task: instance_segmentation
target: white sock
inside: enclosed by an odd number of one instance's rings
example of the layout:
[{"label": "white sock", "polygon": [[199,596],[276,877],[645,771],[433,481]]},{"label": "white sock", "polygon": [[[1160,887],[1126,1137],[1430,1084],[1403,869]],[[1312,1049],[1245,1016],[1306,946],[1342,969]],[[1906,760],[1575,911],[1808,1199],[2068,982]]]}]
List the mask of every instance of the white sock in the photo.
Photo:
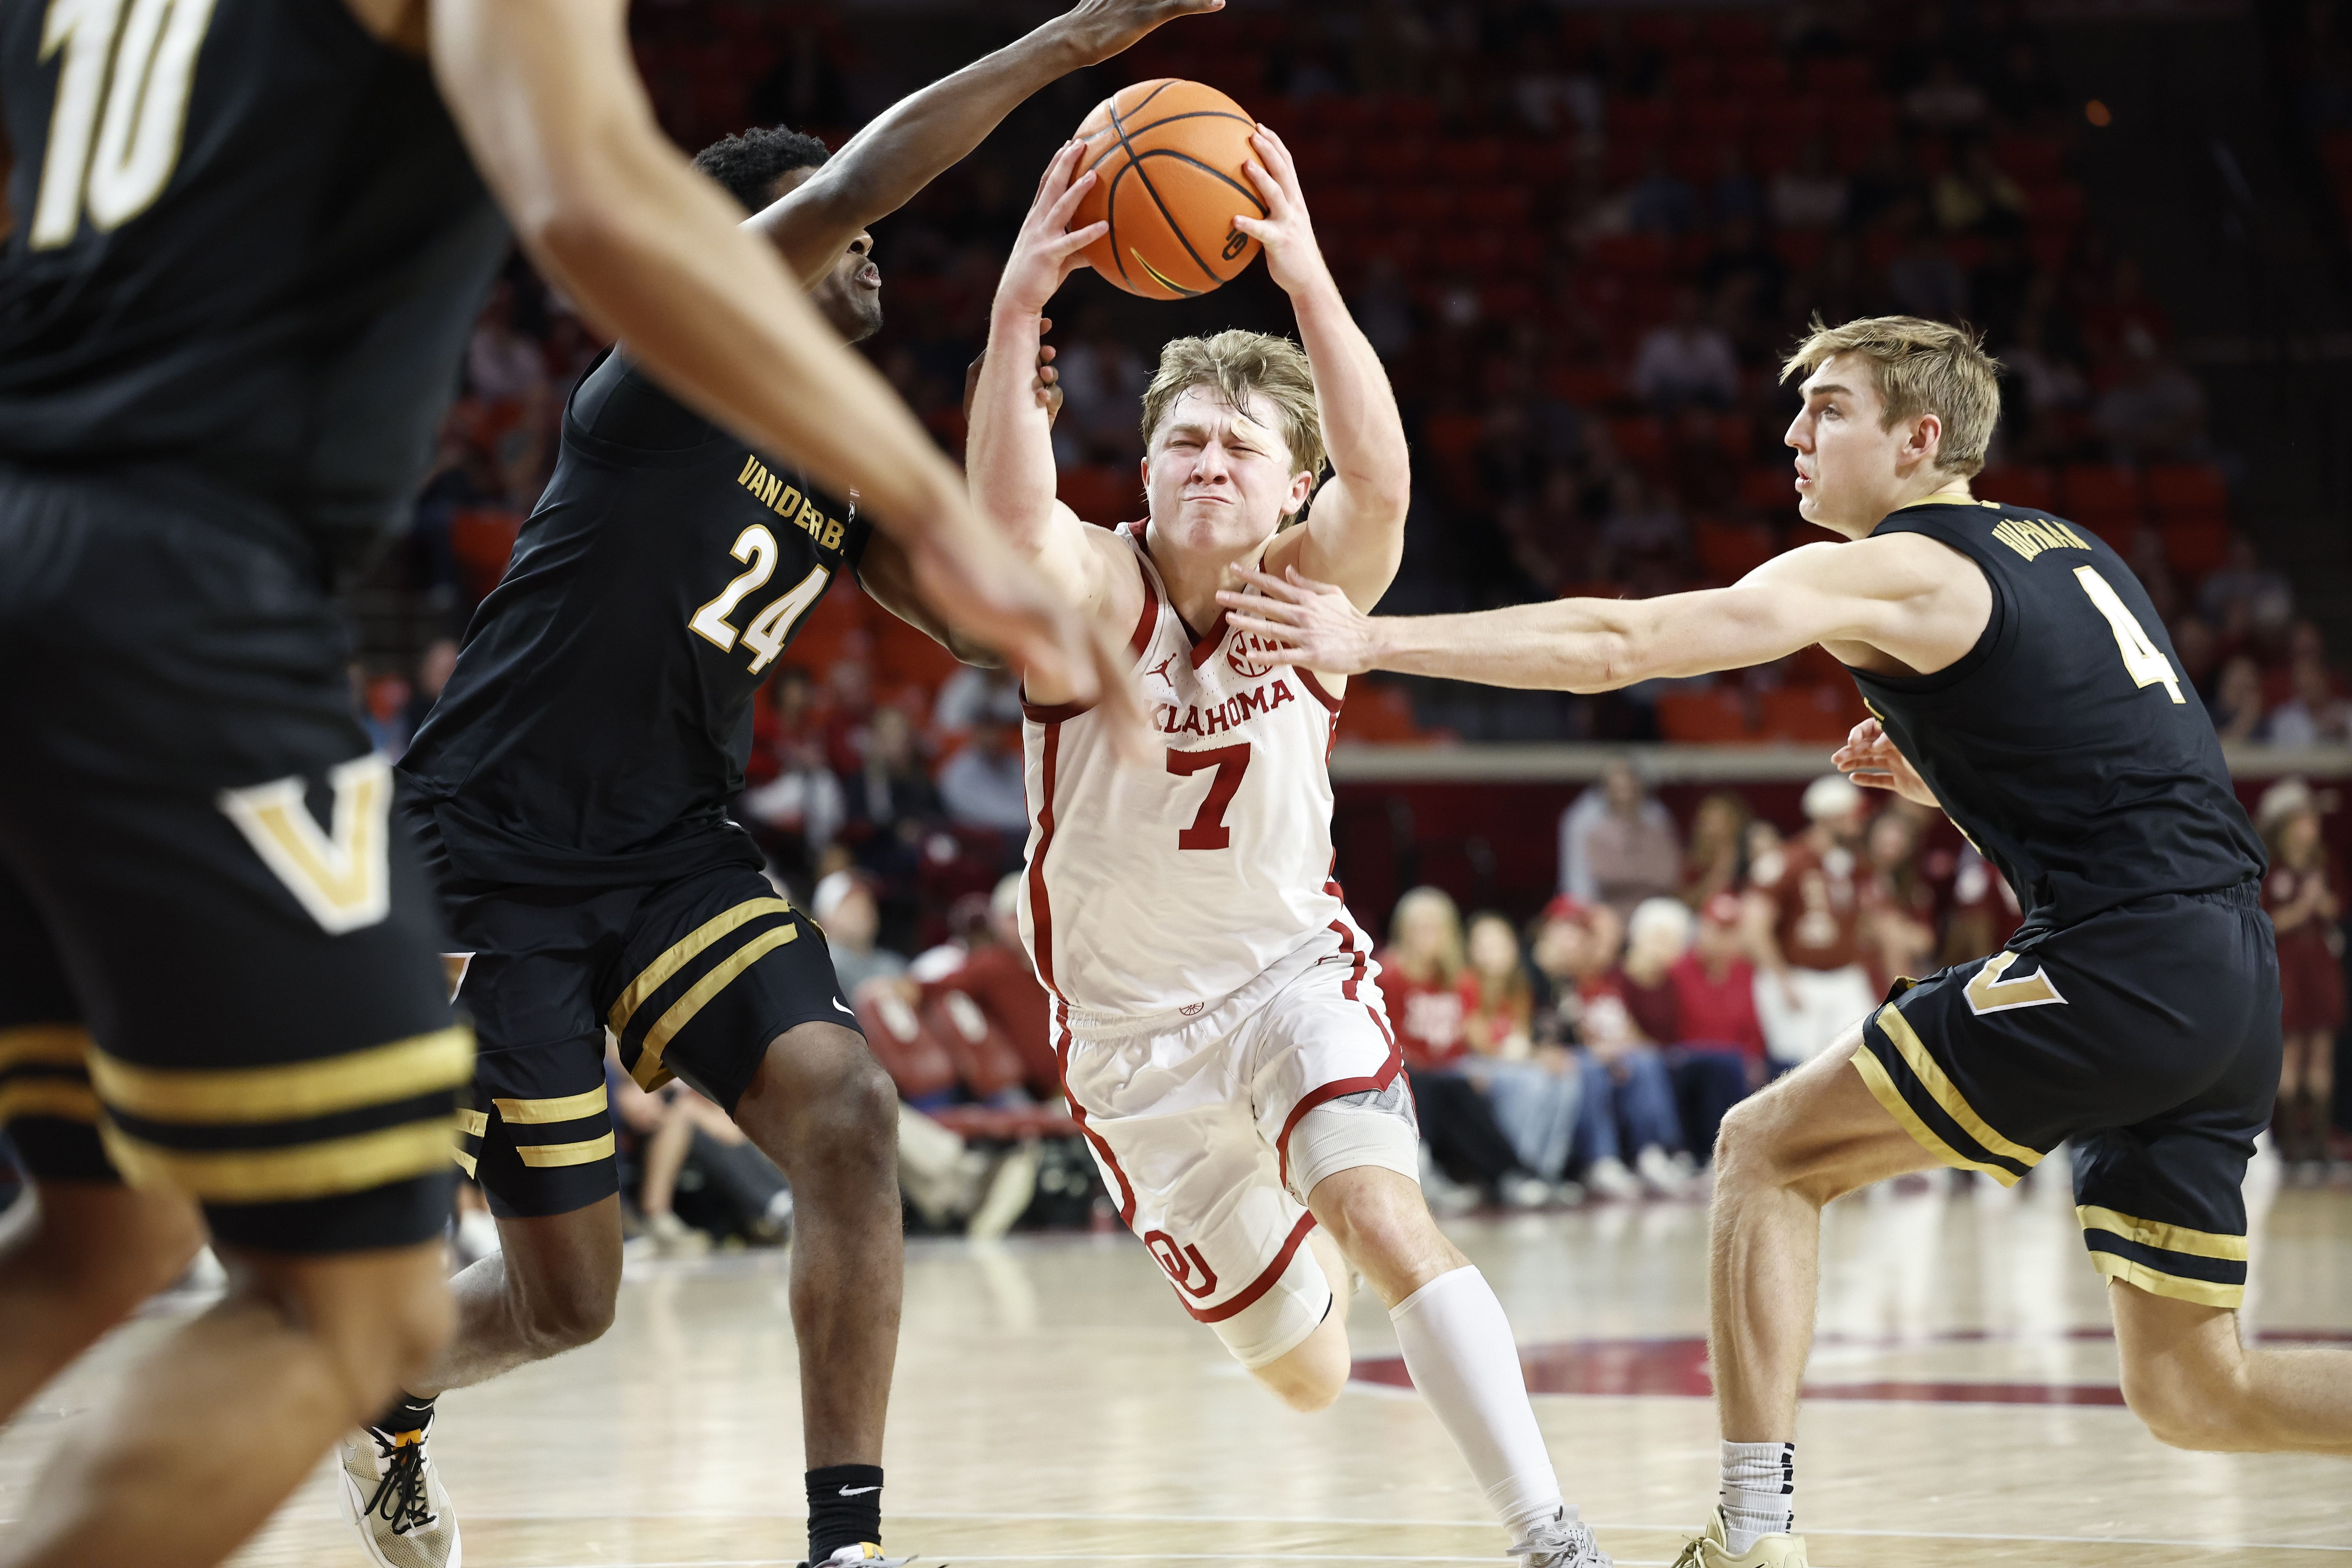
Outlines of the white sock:
[{"label": "white sock", "polygon": [[1794,1442],[1738,1443],[1721,1442],[1721,1497],[1727,1535],[1727,1548],[1734,1557],[1748,1552],[1762,1535],[1793,1533]]},{"label": "white sock", "polygon": [[1495,1292],[1475,1268],[1465,1266],[1433,1279],[1392,1309],[1390,1313],[1412,1384],[1457,1445],[1496,1517],[1516,1540],[1558,1514],[1575,1521],[1577,1509],[1564,1506],[1557,1479],[1528,1399],[1511,1328]]}]

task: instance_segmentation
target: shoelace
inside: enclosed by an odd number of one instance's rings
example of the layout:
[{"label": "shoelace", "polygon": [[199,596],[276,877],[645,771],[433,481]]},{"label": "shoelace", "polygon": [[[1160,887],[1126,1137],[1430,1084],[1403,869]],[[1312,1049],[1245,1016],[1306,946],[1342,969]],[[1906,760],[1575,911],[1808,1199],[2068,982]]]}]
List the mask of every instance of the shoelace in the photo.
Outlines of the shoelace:
[{"label": "shoelace", "polygon": [[1674,1562],[1673,1568],[1704,1568],[1703,1547],[1705,1543],[1703,1537],[1687,1542],[1682,1552]]},{"label": "shoelace", "polygon": [[433,1523],[435,1519],[426,1503],[423,1458],[423,1432],[394,1434],[371,1431],[387,1465],[363,1512],[382,1514],[396,1536]]}]

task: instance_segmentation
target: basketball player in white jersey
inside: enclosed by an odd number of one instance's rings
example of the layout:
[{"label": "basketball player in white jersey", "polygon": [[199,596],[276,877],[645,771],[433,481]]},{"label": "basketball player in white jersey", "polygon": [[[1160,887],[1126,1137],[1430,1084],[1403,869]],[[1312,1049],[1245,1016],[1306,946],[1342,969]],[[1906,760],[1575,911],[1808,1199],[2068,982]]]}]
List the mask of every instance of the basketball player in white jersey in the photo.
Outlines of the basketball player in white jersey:
[{"label": "basketball player in white jersey", "polygon": [[[1608,1561],[1562,1498],[1527,1395],[1509,1325],[1491,1288],[1435,1227],[1418,1185],[1418,1132],[1364,935],[1330,879],[1332,794],[1326,762],[1345,685],[1270,658],[1228,628],[1214,598],[1236,567],[1296,568],[1339,583],[1365,608],[1378,601],[1398,569],[1411,473],[1404,433],[1379,358],[1349,317],[1316,245],[1289,153],[1264,131],[1249,172],[1269,210],[1234,224],[1264,245],[1271,277],[1292,297],[1304,345],[1240,331],[1169,343],[1143,403],[1149,520],[1114,530],[1090,526],[1058,501],[1047,417],[1035,389],[1043,309],[1104,226],[1067,231],[1076,202],[1097,176],[1076,175],[1081,147],[1066,145],[1050,164],[1001,282],[971,422],[966,460],[977,506],[1133,656],[1133,678],[1157,732],[1142,766],[1117,754],[1108,720],[1044,680],[1024,690],[1030,835],[1023,931],[1054,1005],[1055,1041],[1073,1109],[1127,1220],[1171,1279],[1180,1302],[1269,1388],[1301,1411],[1329,1405],[1349,1372],[1345,1307],[1351,1263],[1388,1306],[1412,1381],[1454,1438],[1528,1568],[1602,1568]],[[1333,476],[1315,489],[1328,446]]]}]

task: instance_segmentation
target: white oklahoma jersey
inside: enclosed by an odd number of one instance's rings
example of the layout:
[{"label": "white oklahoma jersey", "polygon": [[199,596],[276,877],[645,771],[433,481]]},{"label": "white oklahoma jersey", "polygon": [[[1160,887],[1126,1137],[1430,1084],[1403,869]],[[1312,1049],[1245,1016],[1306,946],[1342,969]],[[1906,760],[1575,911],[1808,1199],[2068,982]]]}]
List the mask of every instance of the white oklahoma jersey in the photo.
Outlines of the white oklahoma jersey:
[{"label": "white oklahoma jersey", "polygon": [[1118,531],[1141,574],[1146,602],[1129,647],[1160,752],[1143,766],[1123,764],[1090,710],[1024,706],[1024,755],[1031,824],[1021,928],[1041,979],[1055,997],[1055,1042],[1072,1106],[1126,1219],[1175,1283],[1180,1301],[1253,1368],[1277,1358],[1309,1334],[1331,1304],[1329,1285],[1302,1243],[1314,1222],[1300,1200],[1328,1174],[1370,1163],[1418,1179],[1418,1141],[1366,937],[1332,881],[1330,746],[1340,704],[1311,672],[1266,658],[1258,640],[1219,621],[1196,641],[1176,611],[1135,523]]}]

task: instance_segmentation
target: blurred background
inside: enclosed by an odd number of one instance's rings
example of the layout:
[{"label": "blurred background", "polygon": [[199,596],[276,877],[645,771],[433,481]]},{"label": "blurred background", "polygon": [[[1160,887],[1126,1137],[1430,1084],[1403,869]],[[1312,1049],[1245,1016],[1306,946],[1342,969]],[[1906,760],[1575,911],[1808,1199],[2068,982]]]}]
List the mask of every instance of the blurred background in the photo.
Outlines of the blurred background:
[{"label": "blurred background", "polygon": [[[2110,540],[2144,580],[2282,862],[2322,885],[2272,889],[2336,989],[2305,1022],[2333,1042],[2342,1014],[2335,854],[2352,847],[2336,796],[2352,754],[2352,17],[2339,0],[2084,0],[1671,5],[1510,0],[1234,0],[1043,93],[876,236],[887,325],[865,348],[951,454],[964,435],[959,399],[1003,256],[1042,163],[1094,103],[1129,80],[1192,76],[1229,92],[1290,142],[1324,249],[1402,400],[1417,462],[1406,556],[1387,612],[1467,610],[1559,595],[1644,595],[1720,584],[1820,533],[1795,517],[1778,363],[1807,322],[1898,310],[1977,324],[2005,365],[2003,421],[1978,493],[2063,514]],[[1390,1002],[1423,1065],[1601,1040],[1594,997],[1642,997],[1726,930],[1707,964],[1804,965],[1789,939],[1816,891],[1843,924],[1821,970],[1859,968],[1870,984],[1990,949],[2018,918],[2000,880],[1941,819],[1805,795],[1861,708],[1852,682],[1817,649],[1765,668],[1586,699],[1371,678],[1349,691],[1338,752],[1339,873],[1360,920],[1396,935]],[[1021,851],[1018,703],[1002,678],[955,664],[843,583],[812,616],[764,694],[744,821],[801,898],[826,884],[870,953],[971,952],[995,942],[985,897]],[[519,259],[484,313],[414,527],[351,606],[364,634],[355,683],[381,744],[396,754],[446,679],[468,613],[495,582],[551,466],[562,399],[601,344]],[[875,111],[1050,16],[1050,5],[637,0],[634,41],[664,126],[688,152],[748,124],[785,122],[839,144]],[[1137,398],[1166,338],[1232,325],[1290,331],[1287,305],[1259,268],[1203,300],[1146,305],[1082,271],[1053,308],[1066,401],[1055,434],[1064,499],[1094,522],[1139,516]],[[1685,1164],[1712,1141],[1706,1082],[1675,1059]],[[1656,1013],[1620,1034],[1658,1050],[1695,1044],[1694,1024]],[[951,1079],[925,1091],[940,1106],[993,1097]],[[1754,1079],[1787,1055],[1741,1038]],[[1617,1109],[1630,1167],[1640,1110]]]}]

